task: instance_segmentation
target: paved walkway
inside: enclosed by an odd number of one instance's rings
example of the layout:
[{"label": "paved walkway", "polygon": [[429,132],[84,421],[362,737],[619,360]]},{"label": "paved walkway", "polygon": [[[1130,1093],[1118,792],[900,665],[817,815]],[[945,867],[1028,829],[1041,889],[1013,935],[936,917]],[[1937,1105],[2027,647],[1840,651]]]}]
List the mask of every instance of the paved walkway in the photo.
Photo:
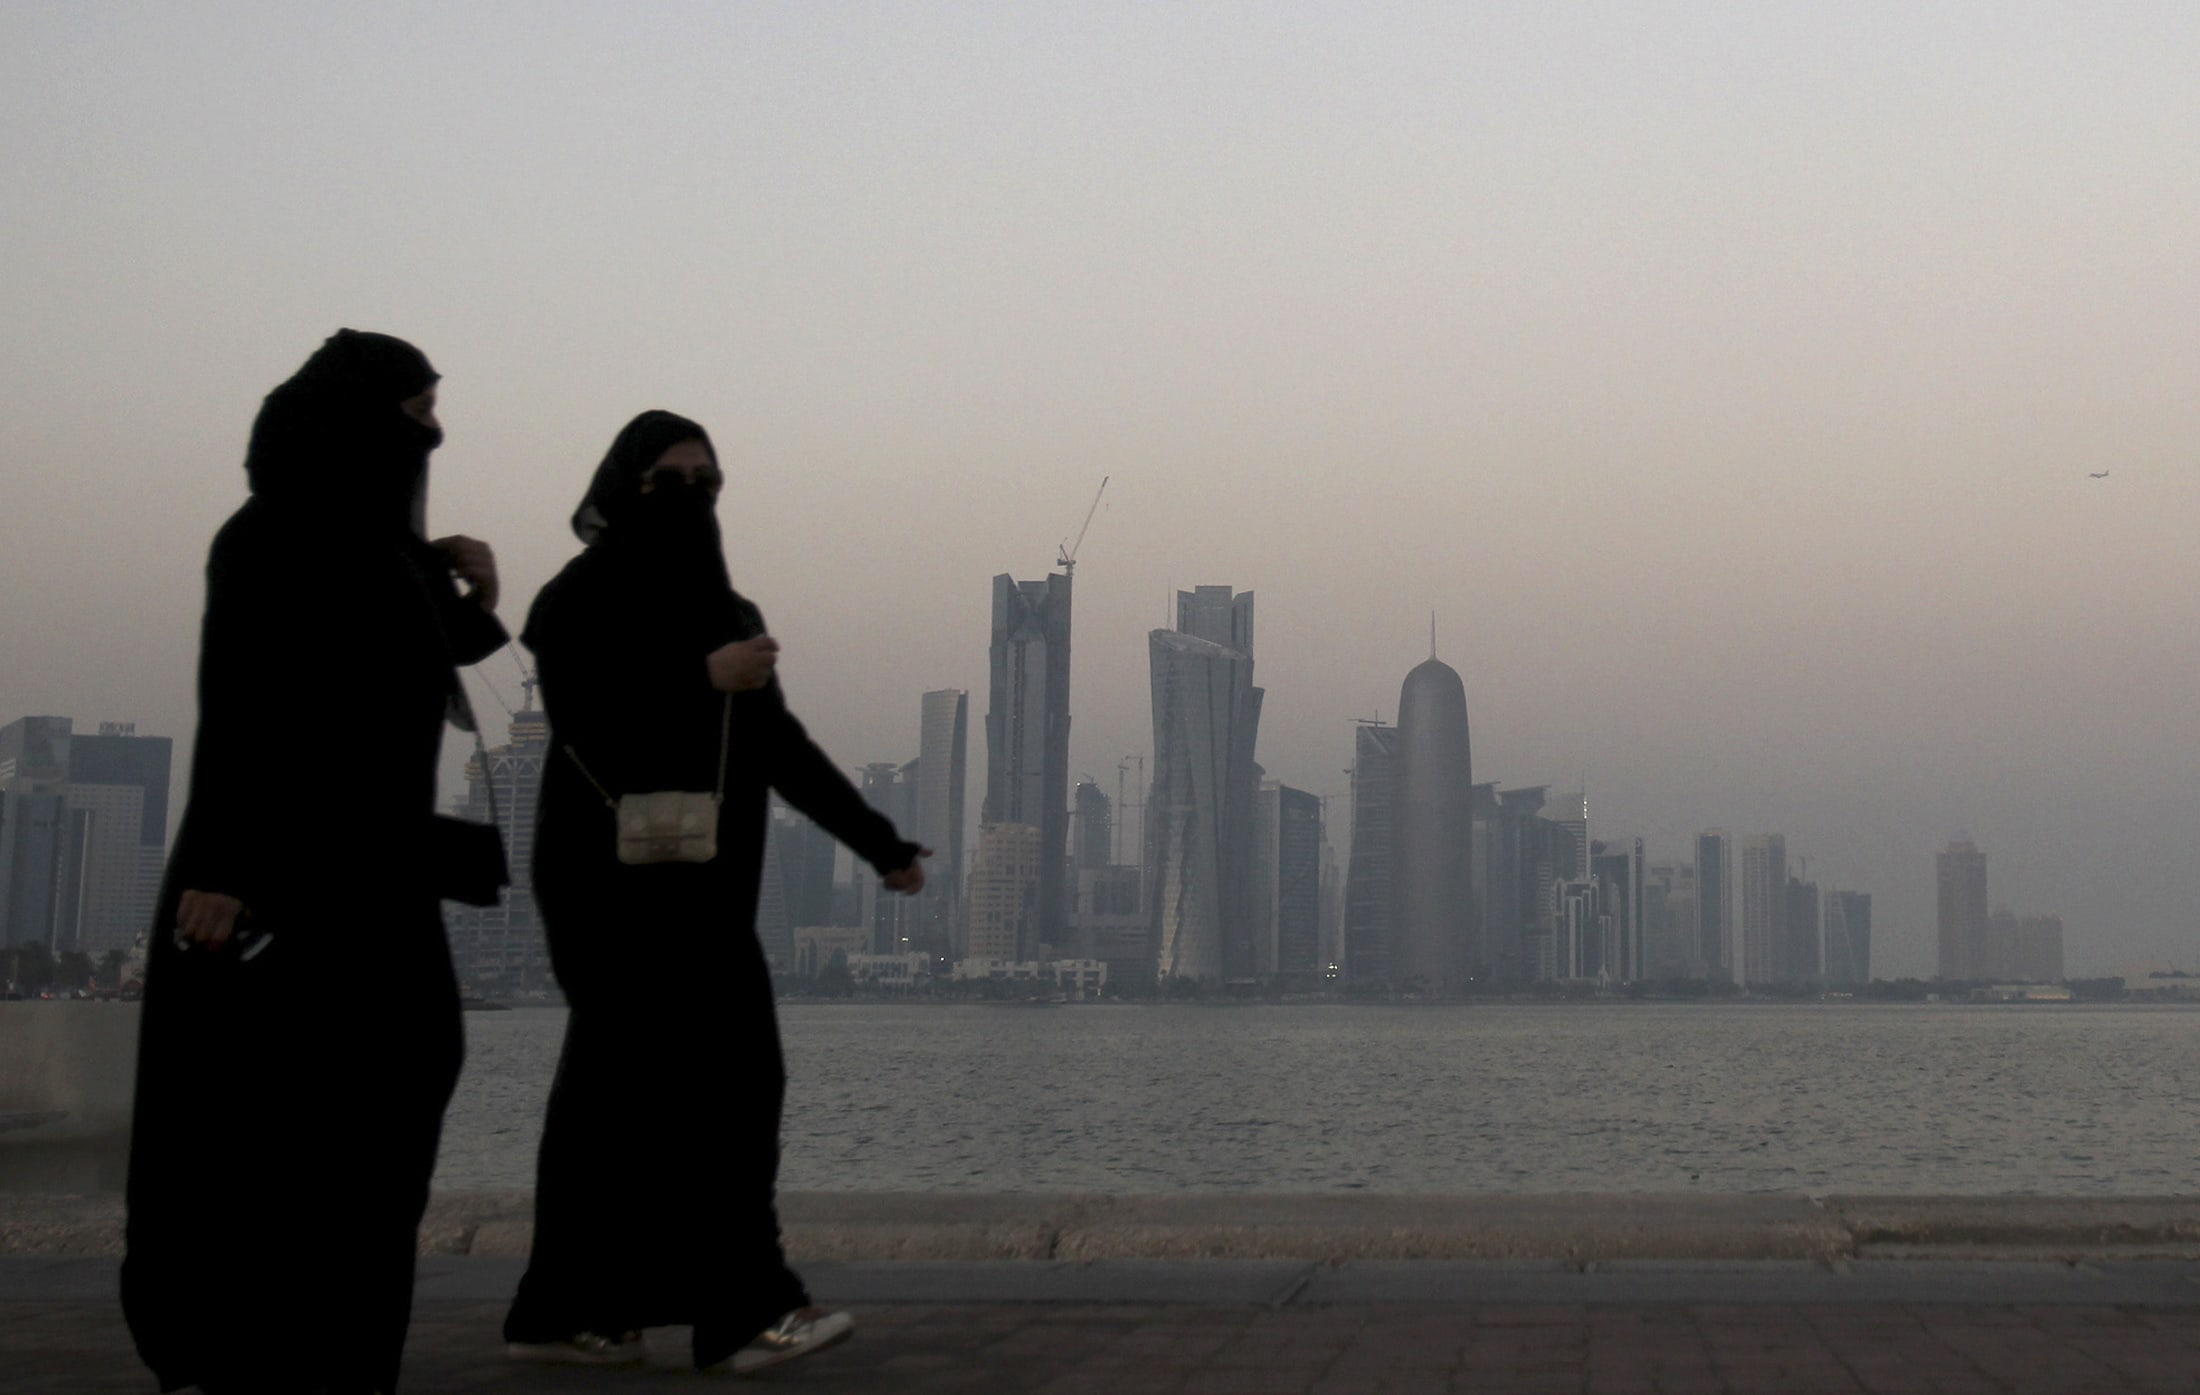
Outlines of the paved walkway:
[{"label": "paved walkway", "polygon": [[[810,1268],[819,1297],[854,1309],[860,1329],[851,1343],[759,1379],[790,1392],[1044,1392],[1048,1395],[1418,1395],[1422,1392],[1911,1392],[2200,1392],[2200,1264],[2166,1262],[2093,1265],[1897,1262],[1840,1266],[1770,1263],[1612,1265],[1584,1272],[1563,1266],[1422,1261],[1314,1266],[1284,1262],[1129,1261],[1116,1263],[859,1264]],[[149,1392],[113,1303],[113,1259],[0,1258],[0,1392]],[[614,1395],[700,1388],[723,1380],[657,1371],[607,1372],[514,1367],[503,1359],[497,1333],[516,1262],[466,1258],[425,1261],[406,1369],[406,1391]]]}]

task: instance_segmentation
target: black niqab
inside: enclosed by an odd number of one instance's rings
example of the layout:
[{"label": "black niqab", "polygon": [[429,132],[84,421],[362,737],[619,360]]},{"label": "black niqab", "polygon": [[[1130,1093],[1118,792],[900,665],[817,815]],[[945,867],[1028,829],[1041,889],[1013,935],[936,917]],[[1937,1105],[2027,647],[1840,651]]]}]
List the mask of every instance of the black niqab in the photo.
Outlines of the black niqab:
[{"label": "black niqab", "polygon": [[644,474],[671,448],[689,440],[699,441],[716,461],[716,452],[705,429],[697,422],[666,410],[647,410],[631,420],[617,435],[591,480],[587,493],[571,519],[571,528],[583,543],[594,547],[617,532],[626,534],[625,524],[638,522],[645,509],[641,487]]},{"label": "black niqab", "polygon": [[441,442],[443,433],[404,414],[399,405],[433,385],[440,377],[420,350],[393,336],[345,328],[329,338],[294,375],[268,394],[253,425],[245,466],[252,493],[275,504],[311,510],[325,523],[356,525],[368,531],[422,530],[428,454]]},{"label": "black niqab", "polygon": [[666,621],[684,636],[708,638],[712,646],[757,632],[742,621],[742,606],[730,582],[716,515],[717,494],[713,487],[662,476],[645,495],[642,478],[670,447],[696,440],[717,459],[708,434],[698,422],[664,410],[650,410],[632,419],[618,434],[592,478],[587,494],[572,517],[572,527],[616,589],[625,593],[638,621],[643,611],[669,610],[678,613]]}]

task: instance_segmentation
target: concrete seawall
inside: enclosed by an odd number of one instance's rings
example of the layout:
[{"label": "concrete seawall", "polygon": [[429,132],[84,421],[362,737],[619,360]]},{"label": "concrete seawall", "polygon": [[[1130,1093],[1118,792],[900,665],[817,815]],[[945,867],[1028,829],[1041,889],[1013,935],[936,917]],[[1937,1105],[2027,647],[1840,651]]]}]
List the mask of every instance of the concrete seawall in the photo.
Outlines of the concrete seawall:
[{"label": "concrete seawall", "polygon": [[[2105,1198],[1836,1196],[1554,1195],[1419,1196],[1240,1194],[1141,1196],[812,1192],[783,1195],[781,1209],[788,1250],[797,1262],[1193,1259],[1284,1259],[1330,1263],[1382,1259],[1553,1261],[1580,1265],[1619,1260],[1843,1260],[1898,1258],[2057,1259],[2200,1258],[2200,1197]],[[121,1253],[123,1207],[114,1196],[0,1192],[0,1254],[109,1255]],[[531,1196],[524,1192],[439,1193],[420,1235],[424,1255],[524,1256],[531,1237]]]}]

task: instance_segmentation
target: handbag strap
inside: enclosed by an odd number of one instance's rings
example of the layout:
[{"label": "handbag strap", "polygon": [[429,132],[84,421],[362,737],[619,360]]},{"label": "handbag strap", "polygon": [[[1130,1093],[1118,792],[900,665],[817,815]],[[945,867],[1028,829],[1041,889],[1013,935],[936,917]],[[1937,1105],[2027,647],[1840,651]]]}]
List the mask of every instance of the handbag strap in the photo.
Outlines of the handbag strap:
[{"label": "handbag strap", "polygon": [[603,798],[607,807],[616,810],[618,802],[603,785],[588,770],[575,749],[570,743],[566,743],[561,747],[575,767]]},{"label": "handbag strap", "polygon": [[722,804],[723,800],[730,734],[731,706],[731,693],[724,695],[721,726],[721,738],[717,778],[714,794],[714,803]]},{"label": "handbag strap", "polygon": [[[716,783],[713,794],[714,803],[722,804],[730,743],[731,693],[725,695],[722,708],[721,737]],[[588,770],[571,743],[564,743],[562,749],[574,765],[603,798],[607,807],[617,810],[617,799]]]},{"label": "handbag strap", "polygon": [[[447,715],[473,736],[489,807],[490,825],[501,832],[501,817],[496,799],[495,778],[479,720],[464,684],[463,667],[456,659],[433,585],[410,552],[399,554],[402,564],[424,591],[443,655],[450,667],[452,686],[447,697]],[[496,653],[511,648],[513,642],[509,637]]]},{"label": "handbag strap", "polygon": [[501,830],[502,822],[496,795],[496,779],[492,761],[471,702],[465,691],[462,680],[456,692],[456,704],[464,714],[474,740],[476,757],[480,764],[483,787],[487,798],[490,826]]}]

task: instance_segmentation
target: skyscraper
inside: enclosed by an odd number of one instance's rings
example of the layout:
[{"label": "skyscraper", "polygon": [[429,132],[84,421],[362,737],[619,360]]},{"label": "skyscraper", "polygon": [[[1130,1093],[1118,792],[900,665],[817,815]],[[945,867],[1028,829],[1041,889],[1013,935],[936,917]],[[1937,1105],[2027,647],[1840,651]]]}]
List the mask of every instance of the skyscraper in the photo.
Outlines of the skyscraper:
[{"label": "skyscraper", "polygon": [[1473,794],[1469,724],[1463,682],[1455,670],[1432,656],[1409,672],[1401,688],[1396,762],[1395,913],[1390,975],[1400,986],[1418,984],[1433,992],[1464,992],[1479,961],[1475,938],[1472,872]]},{"label": "skyscraper", "polygon": [[62,892],[70,880],[65,871],[69,847],[65,798],[72,722],[66,717],[29,716],[0,727],[0,945],[36,942],[54,947],[61,938]]},{"label": "skyscraper", "polygon": [[[854,871],[859,923],[870,931],[869,953],[899,955],[920,948],[921,928],[917,900],[887,890],[871,868],[857,860]],[[914,828],[921,759],[898,765],[892,762],[869,762],[858,773],[857,785],[866,803],[900,830]]]},{"label": "skyscraper", "polygon": [[172,744],[168,737],[138,737],[133,723],[103,722],[97,734],[71,736],[66,804],[71,816],[72,840],[79,851],[73,941],[62,946],[97,956],[114,949],[125,949],[150,928],[164,870]]},{"label": "skyscraper", "polygon": [[1076,957],[1100,960],[1107,965],[1108,982],[1133,993],[1156,982],[1155,961],[1150,937],[1151,927],[1143,908],[1144,870],[1136,865],[1118,864],[1076,870],[1078,893],[1074,922]]},{"label": "skyscraper", "polygon": [[832,925],[835,920],[835,869],[838,845],[829,833],[774,796],[771,803],[757,919],[757,934],[769,964],[778,973],[792,973],[797,963],[795,929]]},{"label": "skyscraper", "polygon": [[1342,939],[1348,978],[1373,982],[1390,977],[1390,945],[1393,920],[1393,867],[1395,851],[1395,796],[1398,732],[1378,723],[1361,723],[1355,727],[1355,754],[1351,777],[1352,819]]},{"label": "skyscraper", "polygon": [[80,951],[96,956],[112,949],[126,949],[150,927],[165,859],[172,742],[166,737],[139,737],[131,723],[102,723],[97,735],[76,734],[69,718],[33,716],[0,727],[0,943],[42,942],[55,952]]},{"label": "skyscraper", "polygon": [[1705,966],[1706,975],[1714,982],[1736,982],[1732,906],[1731,863],[1731,841],[1725,830],[1707,830],[1695,836],[1696,882],[1696,952]]},{"label": "skyscraper", "polygon": [[1509,984],[1535,980],[1537,956],[1531,952],[1532,942],[1548,915],[1539,909],[1550,879],[1548,822],[1538,817],[1547,797],[1547,786],[1500,791],[1490,784],[1477,784],[1475,888],[1477,908],[1478,973]]},{"label": "skyscraper", "polygon": [[1197,586],[1191,592],[1177,592],[1177,631],[1218,644],[1248,656],[1253,654],[1255,609],[1254,592],[1236,593],[1228,586]]},{"label": "skyscraper", "polygon": [[1550,812],[1544,816],[1551,833],[1550,839],[1554,876],[1560,881],[1585,880],[1590,877],[1590,846],[1588,801],[1585,790],[1560,795],[1548,801]]},{"label": "skyscraper", "polygon": [[1073,790],[1072,827],[1072,865],[1080,871],[1112,866],[1113,828],[1112,802],[1095,781],[1088,778],[1079,782]]},{"label": "skyscraper", "polygon": [[1983,952],[1973,961],[1973,977],[2001,981],[2022,978],[2019,968],[2019,921],[2014,911],[2004,905],[1989,912]]},{"label": "skyscraper", "polygon": [[484,996],[545,992],[553,986],[546,944],[533,896],[532,858],[542,776],[550,754],[547,716],[531,704],[533,685],[529,683],[527,704],[512,714],[505,743],[477,752],[466,764],[467,793],[457,803],[457,814],[474,822],[496,822],[504,842],[511,879],[492,906],[447,903],[443,910],[456,973],[469,989]]},{"label": "skyscraper", "polygon": [[1642,926],[1644,977],[1653,980],[1703,977],[1703,967],[1695,952],[1695,869],[1684,863],[1657,863],[1646,868],[1643,881]]},{"label": "skyscraper", "polygon": [[1032,826],[1009,823],[982,826],[968,891],[969,921],[965,958],[1010,962],[1041,957],[1032,951],[1038,943],[1035,923],[1040,881],[1041,833]]},{"label": "skyscraper", "polygon": [[2019,919],[2015,978],[2040,983],[2060,982],[2064,977],[2064,924],[2058,915],[2026,915]]},{"label": "skyscraper", "polygon": [[1030,933],[1034,944],[1053,945],[1062,935],[1069,891],[1067,878],[1068,762],[1072,578],[1067,572],[1050,574],[1042,581],[1018,582],[1005,573],[993,578],[989,708],[986,718],[988,784],[980,821],[1031,826],[1039,831],[1038,886]]},{"label": "skyscraper", "polygon": [[1819,890],[1817,884],[1790,876],[1787,883],[1788,897],[1783,940],[1784,952],[1777,957],[1776,974],[1780,981],[1796,985],[1806,985],[1818,983],[1822,976]]},{"label": "skyscraper", "polygon": [[1320,971],[1325,982],[1342,975],[1344,967],[1344,933],[1345,877],[1335,844],[1329,834],[1328,807],[1326,799],[1322,806],[1324,817],[1320,850],[1319,957]]},{"label": "skyscraper", "polygon": [[954,957],[954,931],[961,914],[964,849],[968,693],[957,688],[926,692],[921,699],[920,742],[915,791],[913,829],[907,834],[935,853],[926,865],[926,887],[917,899],[914,913],[922,949],[938,957]]},{"label": "skyscraper", "polygon": [[1253,867],[1259,773],[1254,757],[1263,692],[1253,685],[1253,594],[1232,595],[1229,587],[1202,587],[1178,594],[1179,630],[1154,630],[1149,635],[1156,771],[1147,809],[1148,868],[1158,973],[1162,978],[1239,979],[1255,974]]},{"label": "skyscraper", "polygon": [[1254,950],[1255,972],[1263,976],[1282,976],[1310,986],[1321,970],[1319,933],[1321,892],[1322,814],[1320,797],[1273,781],[1264,784],[1258,794],[1257,902],[1259,919]]},{"label": "skyscraper", "polygon": [[1869,983],[1871,976],[1871,898],[1870,894],[1829,889],[1825,892],[1823,926],[1826,981],[1830,987],[1855,988]]},{"label": "skyscraper", "polygon": [[1938,904],[1938,978],[1959,981],[1991,977],[1987,944],[1988,931],[1987,858],[1967,837],[1957,836],[1937,856]]},{"label": "skyscraper", "polygon": [[1599,974],[1606,915],[1600,909],[1597,884],[1585,878],[1556,881],[1551,886],[1555,929],[1551,949],[1551,962],[1544,977],[1566,980],[1585,980]]},{"label": "skyscraper", "polygon": [[1743,842],[1742,863],[1741,972],[1736,982],[1749,985],[1777,982],[1784,976],[1788,901],[1785,839],[1783,834],[1750,835]]},{"label": "skyscraper", "polygon": [[1611,843],[1593,839],[1591,865],[1604,937],[1598,953],[1598,967],[1603,977],[1616,984],[1640,981],[1644,976],[1643,931],[1643,904],[1645,897],[1645,864],[1643,839],[1635,838]]}]

